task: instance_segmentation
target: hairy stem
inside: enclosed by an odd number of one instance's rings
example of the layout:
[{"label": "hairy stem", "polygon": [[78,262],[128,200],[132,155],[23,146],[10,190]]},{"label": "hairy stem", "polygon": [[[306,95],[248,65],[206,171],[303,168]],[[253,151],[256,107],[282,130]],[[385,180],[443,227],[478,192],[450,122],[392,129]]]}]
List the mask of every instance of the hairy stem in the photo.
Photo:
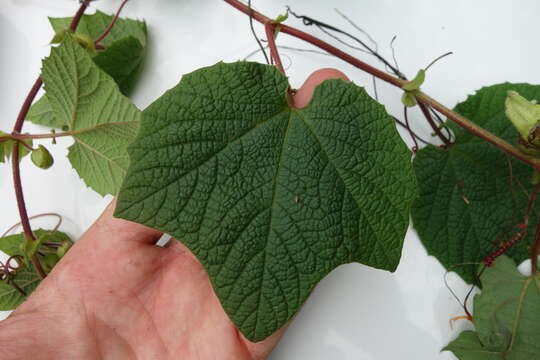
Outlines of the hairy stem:
[{"label": "hairy stem", "polygon": [[[540,171],[540,159],[533,158],[524,154],[509,143],[486,130],[480,127],[470,120],[449,109],[423,93],[417,94],[417,102],[430,106],[474,135],[479,137],[489,142],[503,151],[528,164]],[[331,45],[313,36],[302,31],[280,23],[280,32],[285,33],[300,39],[326,51],[331,54],[368,73],[376,77],[397,87],[402,88],[407,82],[378,69],[354,57]],[[245,14],[250,14],[250,11],[246,5],[237,0],[223,0]],[[254,10],[251,10],[252,18],[265,25],[273,20]]]}]

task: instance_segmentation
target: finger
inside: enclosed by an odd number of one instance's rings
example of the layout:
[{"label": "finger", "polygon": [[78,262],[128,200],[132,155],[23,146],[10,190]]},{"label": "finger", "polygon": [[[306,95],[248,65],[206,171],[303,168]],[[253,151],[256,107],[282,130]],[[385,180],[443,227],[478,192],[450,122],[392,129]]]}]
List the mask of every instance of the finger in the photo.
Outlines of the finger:
[{"label": "finger", "polygon": [[317,85],[328,79],[336,79],[334,78],[342,79],[346,81],[350,81],[348,77],[340,71],[336,69],[330,68],[326,68],[324,69],[320,69],[314,72],[309,76],[300,89],[298,89],[296,93],[293,97],[294,103],[295,108],[302,108],[308,105],[310,101],[314,91]]},{"label": "finger", "polygon": [[252,358],[253,359],[266,359],[277,344],[291,323],[289,322],[267,338],[262,341],[255,343],[251,342],[241,335],[244,341],[246,347]]},{"label": "finger", "polygon": [[95,245],[98,242],[111,242],[113,239],[116,244],[123,242],[133,242],[149,244],[155,244],[157,240],[161,237],[162,233],[159,231],[137,223],[122,219],[115,218],[113,215],[116,204],[116,198],[115,198],[91,227],[86,232],[81,238],[80,242],[92,241]]}]

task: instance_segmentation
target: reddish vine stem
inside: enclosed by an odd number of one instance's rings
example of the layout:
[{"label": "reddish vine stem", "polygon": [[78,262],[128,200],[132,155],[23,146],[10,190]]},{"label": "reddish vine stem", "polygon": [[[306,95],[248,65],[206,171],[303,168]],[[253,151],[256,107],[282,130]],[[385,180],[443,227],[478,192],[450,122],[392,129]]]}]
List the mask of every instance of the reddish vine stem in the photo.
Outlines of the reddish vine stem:
[{"label": "reddish vine stem", "polygon": [[[487,141],[503,151],[532,166],[540,172],[540,160],[524,154],[509,143],[477,125],[470,120],[454,112],[422,92],[417,93],[418,102],[431,107],[447,117],[472,134]],[[393,76],[370,65],[319,39],[309,34],[302,31],[280,23],[280,32],[285,33],[300,39],[326,51],[331,54],[368,73],[376,77],[397,87],[402,88],[406,81]],[[252,14],[252,18],[263,24],[272,23],[271,19],[252,9],[251,10],[244,4],[237,0],[224,0],[224,1],[247,15]]]},{"label": "reddish vine stem", "polygon": [[271,57],[274,61],[276,66],[281,73],[285,74],[285,71],[280,57],[277,48],[275,41],[275,25],[270,22],[265,24],[265,28],[268,44],[270,51]]},{"label": "reddish vine stem", "polygon": [[[484,258],[483,262],[487,267],[491,266],[496,259],[508,251],[512,247],[524,238],[528,233],[528,228],[530,215],[537,198],[540,191],[540,183],[535,186],[530,195],[526,211],[524,215],[523,222],[517,226],[523,230],[518,232],[509,240],[501,243],[495,251]],[[538,255],[538,249],[540,249],[539,230],[537,225],[535,245],[531,250],[531,265],[533,261],[533,255],[536,254],[536,259]],[[535,246],[539,246],[538,247],[535,252]]]},{"label": "reddish vine stem", "polygon": [[418,104],[424,116],[434,132],[440,140],[444,143],[445,147],[447,147],[448,148],[451,144],[450,140],[444,135],[433,119],[430,112],[426,105],[420,102]]},{"label": "reddish vine stem", "polygon": [[98,45],[103,39],[107,37],[113,28],[117,21],[124,7],[128,1],[129,0],[123,0],[116,12],[114,17],[110,24],[108,26],[101,35],[97,37],[94,41],[94,45]]},{"label": "reddish vine stem", "polygon": [[404,116],[406,127],[414,144],[413,149],[412,147],[412,152],[415,153],[419,150],[418,142],[417,141],[415,135],[410,126],[408,116],[408,107],[404,106]]},{"label": "reddish vine stem", "polygon": [[[36,237],[33,233],[30,225],[25,202],[20,172],[19,151],[19,143],[14,141],[12,153],[12,168],[14,187],[21,223],[26,238],[31,241],[35,241]],[[18,114],[12,133],[15,135],[20,133],[24,124],[24,121],[27,115],[31,105],[43,83],[41,77],[38,77],[28,94]],[[75,31],[82,17],[91,0],[84,0],[81,4],[77,12],[70,23],[69,29]],[[31,259],[34,267],[41,278],[44,279],[46,275],[36,254]]]}]

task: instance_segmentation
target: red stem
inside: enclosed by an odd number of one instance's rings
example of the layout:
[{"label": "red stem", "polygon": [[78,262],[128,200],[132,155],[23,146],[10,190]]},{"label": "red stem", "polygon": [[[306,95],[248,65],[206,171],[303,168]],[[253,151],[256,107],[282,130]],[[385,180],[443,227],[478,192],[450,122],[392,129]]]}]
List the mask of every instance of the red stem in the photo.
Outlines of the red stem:
[{"label": "red stem", "polygon": [[[19,148],[19,143],[14,141],[12,153],[12,168],[14,187],[18,209],[21,220],[21,224],[26,238],[35,242],[36,238],[32,231],[29,220],[26,208],[20,173]],[[22,130],[26,116],[43,82],[40,76],[37,78],[29,92],[18,114],[13,130],[14,135],[19,134]],[[70,30],[75,31],[81,18],[89,4],[91,0],[84,0],[81,4],[70,25]],[[36,270],[41,278],[45,278],[46,275],[36,255],[34,255],[31,260]]]},{"label": "red stem", "polygon": [[[454,112],[422,92],[418,92],[417,96],[417,101],[433,108],[446,116],[472,134],[491,143],[503,151],[532,166],[540,172],[540,160],[524,154],[509,143],[477,125],[468,119]],[[361,61],[331,45],[311,35],[299,30],[280,23],[280,31],[305,41],[324,50],[333,55],[366,72],[376,77],[397,87],[402,88],[408,81],[397,78]],[[224,1],[247,15],[252,14],[252,18],[263,24],[272,23],[271,19],[254,10],[250,10],[246,5],[237,0],[224,0]]]},{"label": "red stem", "polygon": [[275,24],[271,23],[266,23],[265,28],[268,44],[270,51],[271,57],[275,62],[275,64],[278,69],[281,73],[285,74],[284,68],[276,46],[275,39]]},{"label": "red stem", "polygon": [[408,113],[408,107],[404,106],[404,116],[406,127],[414,144],[413,149],[412,147],[412,152],[415,153],[419,150],[418,142],[417,141],[414,133],[411,128],[409,124]]},{"label": "red stem", "polygon": [[94,41],[94,45],[98,45],[105,37],[107,37],[113,28],[118,19],[123,8],[129,0],[123,0],[116,13],[112,21],[111,22],[101,35],[97,37]]}]

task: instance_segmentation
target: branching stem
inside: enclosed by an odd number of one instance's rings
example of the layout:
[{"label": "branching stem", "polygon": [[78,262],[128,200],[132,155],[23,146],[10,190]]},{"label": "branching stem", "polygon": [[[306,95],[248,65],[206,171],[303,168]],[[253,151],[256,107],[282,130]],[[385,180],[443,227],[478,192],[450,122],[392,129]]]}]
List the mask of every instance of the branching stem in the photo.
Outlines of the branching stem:
[{"label": "branching stem", "polygon": [[[427,95],[420,92],[417,96],[418,102],[431,107],[447,117],[466,130],[482,139],[487,141],[503,151],[528,164],[535,168],[536,170],[540,170],[540,160],[524,154],[509,143],[477,125],[470,120],[449,109]],[[284,33],[305,41],[321,49],[382,80],[397,87],[402,88],[406,81],[398,78],[376,68],[311,35],[307,33],[284,24],[280,24],[280,32]],[[223,0],[227,3],[247,15],[250,14],[250,9],[244,4],[237,0]],[[272,22],[271,19],[256,11],[251,9],[252,18],[265,25]]]},{"label": "branching stem", "polygon": [[[470,120],[449,109],[427,95],[420,92],[417,96],[418,102],[431,107],[447,117],[474,135],[483,139],[489,142],[501,150],[530,165],[540,172],[540,160],[524,154],[511,144],[482,128]],[[380,79],[397,87],[402,88],[406,83],[406,81],[398,78],[376,68],[354,57],[331,45],[311,35],[295,28],[280,23],[280,32],[296,37],[326,51],[331,54],[368,73]],[[263,24],[272,23],[271,19],[252,9],[251,10],[244,4],[237,0],[224,0],[224,1],[247,15],[252,14],[252,18]]]},{"label": "branching stem", "polygon": [[275,24],[271,23],[266,23],[265,28],[268,44],[270,51],[271,57],[275,63],[275,65],[280,72],[284,74],[285,74],[285,70],[284,70],[280,56],[276,46],[274,33],[275,31]]}]

